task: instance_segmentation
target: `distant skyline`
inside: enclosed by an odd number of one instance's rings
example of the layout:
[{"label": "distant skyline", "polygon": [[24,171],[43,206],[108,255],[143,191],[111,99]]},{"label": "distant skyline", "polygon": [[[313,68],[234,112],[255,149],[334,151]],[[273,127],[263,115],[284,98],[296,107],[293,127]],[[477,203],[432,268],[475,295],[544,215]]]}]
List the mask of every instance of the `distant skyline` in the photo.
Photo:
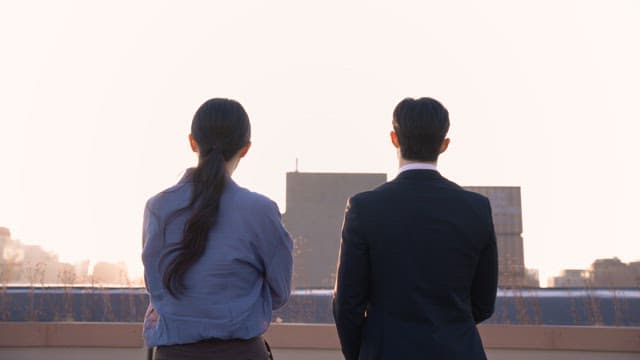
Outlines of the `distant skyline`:
[{"label": "distant skyline", "polygon": [[301,172],[383,172],[393,179],[397,168],[395,153],[388,140],[393,106],[404,97],[437,97],[451,112],[451,145],[438,164],[443,175],[463,186],[521,186],[522,192],[525,266],[540,270],[541,284],[564,268],[587,268],[595,258],[619,257],[624,262],[640,260],[640,237],[636,226],[640,201],[639,141],[640,47],[639,1],[446,2],[368,1],[307,3],[277,0],[270,2],[186,2],[149,1],[96,3],[73,1],[29,1],[0,3],[0,37],[3,47],[0,63],[0,226],[10,227],[15,238],[55,251],[62,261],[92,260],[125,261],[133,276],[141,272],[140,252],[142,209],[147,198],[176,182],[184,169],[196,163],[186,141],[192,114],[206,98],[231,97],[243,103],[253,123],[253,147],[233,178],[242,185],[275,199],[284,213],[285,172],[294,170],[297,157]]}]

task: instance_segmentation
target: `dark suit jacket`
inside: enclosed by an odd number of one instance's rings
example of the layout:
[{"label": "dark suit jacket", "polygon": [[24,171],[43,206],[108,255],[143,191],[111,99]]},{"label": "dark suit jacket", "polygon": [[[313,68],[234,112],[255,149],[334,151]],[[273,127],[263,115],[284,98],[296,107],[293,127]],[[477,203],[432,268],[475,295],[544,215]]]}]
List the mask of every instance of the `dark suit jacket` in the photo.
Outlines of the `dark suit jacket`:
[{"label": "dark suit jacket", "polygon": [[333,302],[333,312],[345,359],[486,359],[476,324],[492,316],[496,296],[498,271],[496,242],[489,201],[486,197],[466,190],[442,177],[436,170],[409,170],[399,174],[397,178],[371,191],[358,194],[349,199],[344,221],[336,287]]}]

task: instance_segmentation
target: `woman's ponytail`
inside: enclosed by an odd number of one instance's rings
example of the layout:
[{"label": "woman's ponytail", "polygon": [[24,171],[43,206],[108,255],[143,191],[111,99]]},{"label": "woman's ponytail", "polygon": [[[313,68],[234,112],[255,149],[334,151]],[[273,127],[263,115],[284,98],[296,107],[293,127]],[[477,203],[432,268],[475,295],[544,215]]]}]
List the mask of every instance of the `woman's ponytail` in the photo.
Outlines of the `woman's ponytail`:
[{"label": "woman's ponytail", "polygon": [[191,214],[185,225],[182,241],[169,254],[176,253],[175,257],[170,261],[163,275],[163,284],[170,294],[176,298],[185,290],[184,277],[191,266],[197,262],[204,253],[209,239],[209,233],[216,223],[220,206],[220,200],[224,190],[227,178],[226,167],[226,162],[233,158],[250,140],[250,126],[248,116],[240,104],[232,100],[224,99],[211,99],[203,104],[196,113],[192,125],[192,135],[198,145],[199,155],[198,165],[190,175],[193,186],[191,200],[187,208],[180,210],[190,210]]}]

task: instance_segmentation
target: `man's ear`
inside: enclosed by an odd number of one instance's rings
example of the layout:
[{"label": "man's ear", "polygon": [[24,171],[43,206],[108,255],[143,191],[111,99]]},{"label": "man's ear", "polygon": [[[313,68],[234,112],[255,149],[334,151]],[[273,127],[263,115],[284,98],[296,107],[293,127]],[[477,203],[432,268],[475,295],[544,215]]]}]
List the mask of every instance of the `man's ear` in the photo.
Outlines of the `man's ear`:
[{"label": "man's ear", "polygon": [[392,130],[390,133],[390,138],[392,143],[395,148],[399,148],[399,144],[397,134],[396,132]]},{"label": "man's ear", "polygon": [[197,144],[192,134],[188,134],[190,135],[188,136],[190,145],[193,152],[198,153],[199,151],[198,145]]},{"label": "man's ear", "polygon": [[239,152],[240,158],[243,158],[248,152],[251,146],[251,142],[248,142],[246,145],[241,148]]},{"label": "man's ear", "polygon": [[445,138],[442,143],[439,150],[439,154],[441,154],[447,150],[450,143],[450,138]]}]

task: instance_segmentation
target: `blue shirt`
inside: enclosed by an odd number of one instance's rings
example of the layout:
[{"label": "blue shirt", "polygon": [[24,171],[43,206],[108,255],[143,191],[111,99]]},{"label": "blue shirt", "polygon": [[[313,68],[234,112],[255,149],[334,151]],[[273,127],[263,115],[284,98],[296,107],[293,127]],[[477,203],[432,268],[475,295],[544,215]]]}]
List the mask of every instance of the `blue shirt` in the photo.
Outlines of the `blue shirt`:
[{"label": "blue shirt", "polygon": [[281,215],[276,204],[266,197],[241,187],[228,178],[221,198],[217,222],[210,231],[205,253],[187,272],[184,279],[186,289],[178,299],[171,296],[162,284],[162,276],[173,255],[163,258],[170,248],[181,241],[184,227],[190,215],[189,211],[174,218],[163,232],[166,219],[177,210],[189,203],[192,191],[189,170],[177,184],[153,197],[147,203],[144,214],[143,237],[144,247],[142,255],[146,283],[150,304],[144,322],[144,338],[149,347],[155,346],[190,343],[210,338],[231,339],[249,339],[265,332],[272,318],[272,310],[283,306],[289,298],[292,274],[292,240],[282,224]]}]

